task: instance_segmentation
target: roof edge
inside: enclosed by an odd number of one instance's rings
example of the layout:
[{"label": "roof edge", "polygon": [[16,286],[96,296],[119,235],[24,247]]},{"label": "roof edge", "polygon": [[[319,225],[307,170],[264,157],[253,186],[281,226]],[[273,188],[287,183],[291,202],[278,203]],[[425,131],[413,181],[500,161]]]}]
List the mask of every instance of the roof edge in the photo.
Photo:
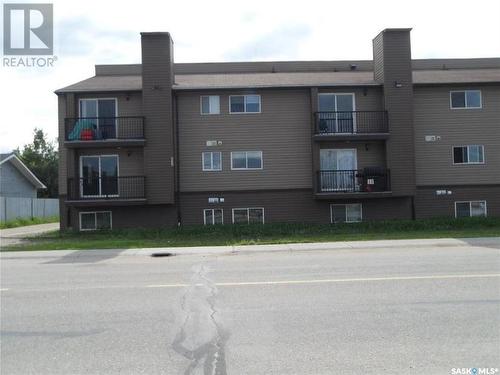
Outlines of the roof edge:
[{"label": "roof edge", "polygon": [[17,168],[19,172],[29,180],[32,184],[34,186],[38,189],[45,189],[47,188],[34,174],[24,163],[15,153],[14,153],[0,162],[0,165],[4,164],[7,161],[13,160],[12,164]]}]

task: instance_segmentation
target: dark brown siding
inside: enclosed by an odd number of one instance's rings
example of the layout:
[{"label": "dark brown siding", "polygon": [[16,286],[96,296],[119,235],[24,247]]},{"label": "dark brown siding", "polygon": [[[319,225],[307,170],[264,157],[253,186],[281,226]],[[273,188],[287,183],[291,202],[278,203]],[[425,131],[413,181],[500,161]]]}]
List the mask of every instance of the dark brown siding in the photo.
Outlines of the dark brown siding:
[{"label": "dark brown siding", "polygon": [[[318,93],[341,93],[354,94],[355,100],[355,111],[380,111],[384,109],[383,91],[382,87],[357,87],[329,88],[325,88],[321,87],[323,88],[318,88]],[[317,104],[313,111],[315,112],[318,111]]]},{"label": "dark brown siding", "polygon": [[[252,92],[261,95],[261,113],[237,114],[229,114],[229,95],[245,94],[249,92],[233,91],[195,92],[178,94],[180,149],[180,191],[233,190],[243,190],[297,188],[311,188],[311,134],[310,129],[311,119],[309,90],[260,90]],[[231,154],[235,151],[263,151],[263,170],[231,170]],[[202,155],[204,151],[222,151],[223,170],[219,172],[202,172]],[[220,95],[221,115],[200,115],[200,96],[204,95]],[[205,146],[208,140],[222,141],[222,145],[210,147]]]},{"label": "dark brown siding", "polygon": [[[312,190],[294,190],[259,191],[239,192],[221,192],[189,193],[181,194],[182,224],[187,225],[198,225],[203,224],[203,209],[223,208],[224,224],[232,224],[232,208],[264,208],[265,222],[297,222],[330,223],[330,203],[362,203],[363,221],[372,220],[411,219],[411,201],[407,198],[373,199],[318,201],[313,199]],[[208,197],[224,197],[224,203],[214,204],[208,204]]]},{"label": "dark brown siding", "polygon": [[[410,30],[406,29],[386,29],[374,39],[374,54],[375,78],[384,84],[385,108],[388,112],[390,137],[387,143],[387,160],[388,166],[391,170],[391,185],[394,195],[413,195],[415,190],[414,132],[413,123],[413,93],[411,63]],[[396,83],[402,86],[396,88]]]},{"label": "dark brown siding", "polygon": [[71,219],[73,230],[79,230],[79,212],[112,211],[112,229],[154,228],[161,228],[174,227],[177,223],[177,219],[175,207],[171,205],[148,205],[146,206],[116,206],[110,207],[102,206],[91,208],[80,209],[76,208],[71,208]]},{"label": "dark brown siding", "polygon": [[58,172],[58,190],[60,195],[66,194],[67,190],[66,180],[67,178],[67,165],[68,151],[64,145],[65,123],[65,119],[67,115],[66,95],[58,95],[58,135],[59,133],[58,142],[59,151]]},{"label": "dark brown siding", "polygon": [[145,117],[145,123],[146,145],[144,149],[145,172],[147,176],[146,187],[148,202],[152,204],[174,203],[174,168],[171,164],[174,154],[173,121],[172,97],[173,73],[173,43],[168,33],[141,33],[142,47],[143,113]]},{"label": "dark brown siding", "polygon": [[[445,216],[454,218],[455,212],[454,202],[461,201],[472,201],[485,200],[487,203],[487,213],[489,217],[500,217],[500,185],[472,186],[445,186],[421,187],[417,188],[416,203],[416,215],[418,219]],[[437,195],[436,190],[444,190],[451,191],[451,195]]]},{"label": "dark brown siding", "polygon": [[79,116],[79,100],[87,98],[113,98],[117,100],[117,116],[142,116],[142,94],[139,92],[135,92],[131,93],[101,93],[87,94],[89,93],[75,95],[75,104],[74,113],[76,114],[75,118]]},{"label": "dark brown siding", "polygon": [[76,151],[76,162],[78,167],[76,177],[79,177],[79,162],[80,156],[87,155],[117,155],[119,159],[119,176],[144,176],[144,168],[143,151],[141,147],[131,148],[124,148],[120,147],[118,148],[87,148]]},{"label": "dark brown siding", "polygon": [[320,149],[355,149],[357,157],[357,169],[362,169],[366,167],[386,167],[385,142],[383,141],[374,141],[370,142],[320,142]]}]

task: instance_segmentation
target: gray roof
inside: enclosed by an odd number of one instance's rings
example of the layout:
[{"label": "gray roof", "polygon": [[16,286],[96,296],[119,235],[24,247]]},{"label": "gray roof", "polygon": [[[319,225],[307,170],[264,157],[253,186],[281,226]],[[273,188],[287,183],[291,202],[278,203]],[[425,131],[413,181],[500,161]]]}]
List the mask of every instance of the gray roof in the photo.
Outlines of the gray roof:
[{"label": "gray roof", "polygon": [[38,189],[45,189],[46,187],[31,171],[14,152],[6,154],[0,154],[0,166],[6,162],[10,162],[30,183]]},{"label": "gray roof", "polygon": [[379,82],[374,81],[372,72],[292,72],[288,73],[257,73],[235,74],[196,74],[176,75],[175,79],[176,83],[174,89],[179,90],[202,89],[243,88],[296,87],[339,86],[370,86],[379,85]]},{"label": "gray roof", "polygon": [[500,69],[452,69],[448,70],[436,70],[414,71],[413,74],[413,80],[415,84],[449,84],[472,83],[500,83]]},{"label": "gray roof", "polygon": [[88,92],[111,91],[138,91],[142,90],[142,75],[112,75],[106,76],[98,75],[100,76],[95,76],[60,89],[56,91],[56,93],[71,92]]},{"label": "gray roof", "polygon": [[[367,71],[357,71],[352,72],[298,72],[276,73],[241,73],[219,74],[176,74],[174,90],[232,89],[243,88],[268,88],[273,87],[284,88],[288,87],[353,86],[375,86],[380,84],[373,79],[373,72]],[[449,84],[472,83],[500,83],[500,69],[450,69],[448,70],[417,70],[413,72],[413,78],[414,84]],[[70,92],[127,91],[137,91],[142,90],[142,77],[138,75],[98,75],[56,91],[56,93]]]}]

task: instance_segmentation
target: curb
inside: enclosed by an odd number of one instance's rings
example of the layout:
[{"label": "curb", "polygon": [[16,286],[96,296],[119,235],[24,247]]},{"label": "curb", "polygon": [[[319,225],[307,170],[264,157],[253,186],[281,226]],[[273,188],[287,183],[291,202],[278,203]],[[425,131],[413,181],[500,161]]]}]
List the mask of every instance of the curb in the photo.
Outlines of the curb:
[{"label": "curb", "polygon": [[[219,246],[179,247],[149,248],[125,249],[68,250],[26,251],[6,251],[0,253],[0,258],[4,259],[25,257],[34,258],[58,258],[64,256],[72,256],[76,258],[87,257],[100,257],[113,258],[117,256],[150,256],[154,254],[189,255],[224,255],[245,253],[311,251],[334,250],[367,250],[385,248],[420,247],[434,246],[439,247],[472,246],[481,246],[492,247],[500,250],[500,237],[482,237],[478,238],[464,238],[458,239],[452,238],[430,239],[392,240],[352,241],[327,242],[319,243],[302,243],[255,245]],[[114,257],[108,257],[114,253]]]}]

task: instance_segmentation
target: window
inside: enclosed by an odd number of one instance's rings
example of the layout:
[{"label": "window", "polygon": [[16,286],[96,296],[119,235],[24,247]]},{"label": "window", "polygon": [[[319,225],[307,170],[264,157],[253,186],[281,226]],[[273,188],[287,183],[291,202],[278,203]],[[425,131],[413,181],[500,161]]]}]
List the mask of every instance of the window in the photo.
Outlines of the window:
[{"label": "window", "polygon": [[94,138],[99,139],[105,139],[116,138],[117,130],[116,131],[117,120],[116,122],[117,114],[117,100],[114,98],[105,98],[101,99],[80,99],[79,104],[79,109],[80,117],[86,120],[79,123],[81,127],[91,127],[95,132]]},{"label": "window", "polygon": [[480,164],[484,163],[484,147],[481,145],[469,145],[467,146],[457,146],[453,147],[453,164]]},{"label": "window", "polygon": [[486,201],[469,201],[465,202],[455,202],[455,218],[470,217],[486,217],[487,215],[486,205]]},{"label": "window", "polygon": [[481,91],[479,90],[465,90],[463,91],[450,91],[450,104],[452,109],[482,108]]},{"label": "window", "polygon": [[320,133],[351,133],[356,132],[355,99],[355,95],[352,93],[320,93],[318,96],[318,121],[318,129]]},{"label": "window", "polygon": [[112,227],[112,215],[111,211],[102,211],[98,212],[80,212],[80,231],[105,230],[110,230]]},{"label": "window", "polygon": [[203,152],[202,155],[202,167],[203,171],[221,171],[222,169],[222,159],[221,152]]},{"label": "window", "polygon": [[358,222],[362,221],[362,204],[333,204],[329,207],[331,207],[331,223],[340,223],[347,222],[345,223]]},{"label": "window", "polygon": [[100,155],[98,156],[80,156],[80,178],[79,182],[80,188],[80,197],[94,197],[113,196],[115,197],[119,195],[118,172],[118,155]]},{"label": "window", "polygon": [[259,169],[263,169],[263,160],[262,151],[245,151],[241,152],[231,152],[231,168],[234,170]]},{"label": "window", "polygon": [[235,96],[230,96],[230,105],[229,103],[230,109],[230,113],[261,113],[261,99],[260,95],[237,95]]},{"label": "window", "polygon": [[236,208],[232,210],[233,224],[248,224],[257,223],[264,224],[264,208]]},{"label": "window", "polygon": [[218,96],[201,96],[201,114],[220,114],[220,97]]},{"label": "window", "polygon": [[223,224],[223,209],[205,209],[204,212],[204,224],[207,225]]}]

